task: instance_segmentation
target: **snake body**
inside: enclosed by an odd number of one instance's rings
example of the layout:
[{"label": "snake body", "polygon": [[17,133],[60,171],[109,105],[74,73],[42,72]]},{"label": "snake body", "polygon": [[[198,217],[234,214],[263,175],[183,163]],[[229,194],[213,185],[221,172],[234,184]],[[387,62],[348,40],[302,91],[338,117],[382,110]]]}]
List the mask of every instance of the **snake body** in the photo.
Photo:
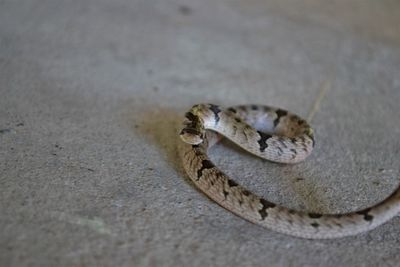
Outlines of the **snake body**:
[{"label": "snake body", "polygon": [[237,215],[249,221],[275,231],[293,236],[310,239],[325,239],[349,236],[370,230],[388,221],[400,212],[400,189],[396,190],[393,194],[375,206],[354,212],[343,214],[321,214],[296,211],[278,205],[256,195],[240,185],[218,169],[208,157],[207,150],[219,140],[221,135],[229,139],[252,154],[274,162],[285,163],[296,163],[305,159],[312,151],[315,143],[313,131],[309,124],[302,118],[285,110],[272,107],[255,105],[231,107],[226,109],[212,104],[200,104],[192,107],[185,115],[184,127],[179,135],[183,141],[180,152],[186,172],[197,187],[218,204]]}]

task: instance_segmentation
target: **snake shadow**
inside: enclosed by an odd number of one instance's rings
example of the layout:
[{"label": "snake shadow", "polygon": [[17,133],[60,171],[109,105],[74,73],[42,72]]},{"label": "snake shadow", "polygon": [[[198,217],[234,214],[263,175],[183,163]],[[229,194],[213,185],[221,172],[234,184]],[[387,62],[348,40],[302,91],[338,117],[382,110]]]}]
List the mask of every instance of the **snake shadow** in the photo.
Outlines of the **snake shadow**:
[{"label": "snake shadow", "polygon": [[133,125],[133,130],[145,139],[147,143],[157,148],[160,152],[162,156],[169,166],[173,168],[179,176],[183,177],[186,182],[194,186],[194,185],[184,170],[178,151],[178,142],[180,142],[178,134],[184,117],[176,111],[169,108],[160,107],[152,110],[143,112],[138,114],[138,118]]}]

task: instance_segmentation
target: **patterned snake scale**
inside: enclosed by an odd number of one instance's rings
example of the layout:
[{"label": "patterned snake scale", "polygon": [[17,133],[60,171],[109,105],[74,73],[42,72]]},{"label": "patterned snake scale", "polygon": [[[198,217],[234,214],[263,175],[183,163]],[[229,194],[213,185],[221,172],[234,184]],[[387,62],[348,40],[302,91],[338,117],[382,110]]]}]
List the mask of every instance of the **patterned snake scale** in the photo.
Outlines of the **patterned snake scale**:
[{"label": "patterned snake scale", "polygon": [[310,239],[325,239],[349,236],[370,230],[388,221],[400,212],[400,189],[396,190],[393,194],[380,203],[372,207],[355,212],[344,214],[323,214],[300,212],[280,206],[258,196],[241,186],[218,169],[211,161],[207,155],[207,150],[219,140],[221,135],[226,137],[250,153],[274,162],[285,163],[296,163],[302,161],[312,152],[314,145],[314,137],[312,128],[304,119],[283,109],[256,105],[232,107],[225,109],[219,106],[210,104],[200,104],[192,107],[185,115],[184,127],[179,135],[183,141],[179,150],[183,161],[184,168],[197,187],[218,204],[237,215],[249,221],[275,231],[293,236]]}]

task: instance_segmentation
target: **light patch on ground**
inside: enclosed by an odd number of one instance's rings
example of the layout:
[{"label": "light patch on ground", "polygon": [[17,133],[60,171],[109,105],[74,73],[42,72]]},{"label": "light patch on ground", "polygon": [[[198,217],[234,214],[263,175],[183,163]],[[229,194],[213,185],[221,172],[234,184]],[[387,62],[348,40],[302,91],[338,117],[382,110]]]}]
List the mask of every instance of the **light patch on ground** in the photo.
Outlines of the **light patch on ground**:
[{"label": "light patch on ground", "polygon": [[51,212],[51,217],[61,221],[64,221],[69,223],[87,227],[101,234],[104,234],[111,235],[112,233],[111,229],[107,226],[101,218],[95,217],[91,219],[83,217],[73,215],[65,213],[66,212]]}]

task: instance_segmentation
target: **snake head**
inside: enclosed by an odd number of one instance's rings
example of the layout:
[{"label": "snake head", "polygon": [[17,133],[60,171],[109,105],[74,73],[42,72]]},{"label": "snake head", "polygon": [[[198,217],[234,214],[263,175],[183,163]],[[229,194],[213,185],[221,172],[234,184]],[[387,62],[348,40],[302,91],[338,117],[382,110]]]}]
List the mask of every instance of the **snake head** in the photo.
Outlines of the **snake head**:
[{"label": "snake head", "polygon": [[203,142],[203,136],[200,132],[195,129],[191,128],[184,128],[180,133],[180,138],[186,143],[194,145],[197,145]]},{"label": "snake head", "polygon": [[185,119],[183,123],[184,127],[181,131],[180,133],[180,137],[184,142],[189,144],[196,145],[202,143],[204,139],[205,130],[204,129],[204,123],[202,118],[204,109],[203,105],[194,105],[190,110],[190,111],[185,114]]}]

